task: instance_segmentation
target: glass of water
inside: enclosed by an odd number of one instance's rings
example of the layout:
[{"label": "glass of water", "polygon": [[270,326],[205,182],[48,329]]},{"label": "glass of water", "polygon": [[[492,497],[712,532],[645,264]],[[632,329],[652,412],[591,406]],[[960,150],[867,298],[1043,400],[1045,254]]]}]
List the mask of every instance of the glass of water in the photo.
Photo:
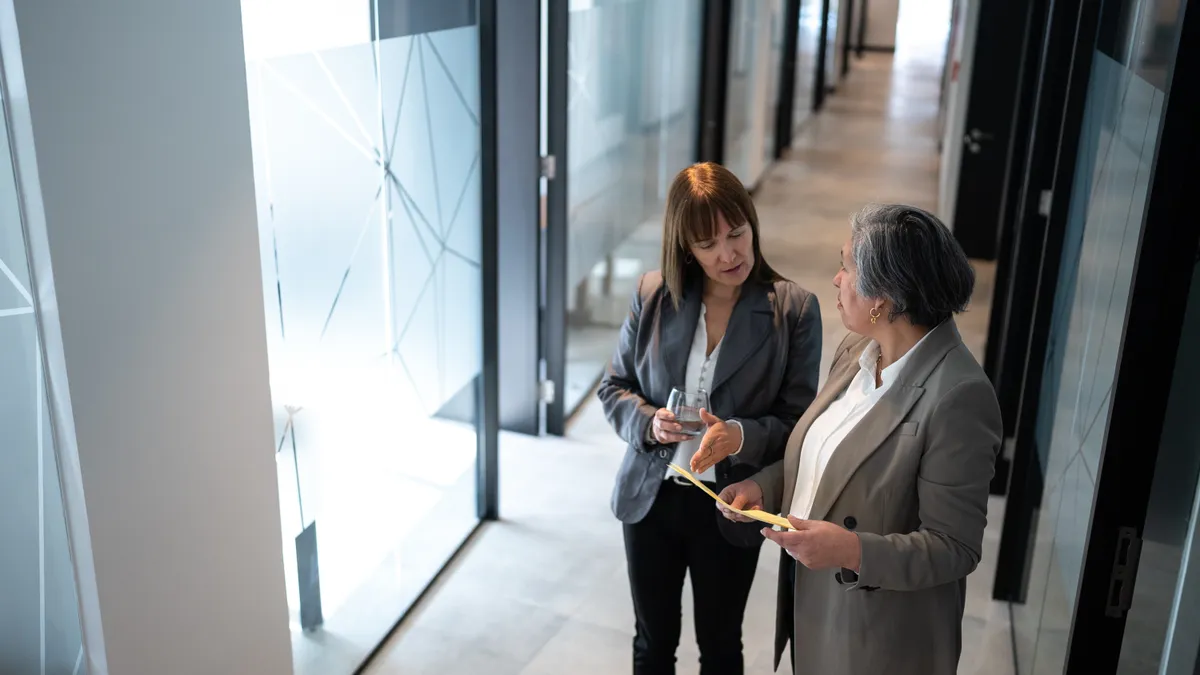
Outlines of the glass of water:
[{"label": "glass of water", "polygon": [[700,436],[705,432],[706,426],[700,415],[700,409],[709,409],[709,394],[703,389],[688,391],[678,388],[674,388],[669,396],[668,407],[682,428],[680,433],[690,436]]}]

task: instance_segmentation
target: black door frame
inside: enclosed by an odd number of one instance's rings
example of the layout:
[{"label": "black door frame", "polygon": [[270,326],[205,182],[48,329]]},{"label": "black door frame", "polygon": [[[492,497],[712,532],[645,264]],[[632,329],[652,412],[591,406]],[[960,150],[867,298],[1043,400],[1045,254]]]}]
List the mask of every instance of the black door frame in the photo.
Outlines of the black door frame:
[{"label": "black door frame", "polygon": [[855,13],[854,8],[856,0],[844,0],[846,3],[846,9],[844,13],[844,36],[842,46],[842,62],[840,71],[840,75],[843,79],[847,76],[850,70],[851,56],[853,49],[854,17]]},{"label": "black door frame", "polygon": [[549,435],[564,436],[567,422],[564,397],[566,378],[566,349],[568,274],[567,268],[569,211],[568,196],[568,144],[567,131],[569,80],[568,76],[569,54],[569,9],[567,3],[551,1],[547,4],[547,19],[546,116],[547,155],[554,158],[555,174],[547,183],[545,227],[543,231],[544,241],[544,305],[540,319],[546,379],[552,386],[555,393],[546,404],[545,430]]},{"label": "black door frame", "polygon": [[829,19],[831,0],[821,0],[821,18],[818,39],[816,65],[816,75],[814,79],[814,86],[813,111],[818,112],[823,108],[828,91],[827,74],[827,61],[830,49],[828,43]]},{"label": "black door frame", "polygon": [[[1024,602],[1036,529],[1036,515],[1040,508],[1044,485],[1036,434],[1039,403],[1062,252],[1091,69],[1100,0],[1051,0],[1043,46],[1032,140],[1026,157],[1020,228],[1013,246],[1016,256],[1011,278],[1016,286],[1007,293],[1027,298],[1032,294],[1029,322],[1005,321],[1013,342],[1025,340],[1025,354],[1019,367],[1020,383],[1012,443],[1013,452],[993,595],[998,600]],[[1050,209],[1043,214],[1041,196],[1043,189],[1061,196],[1050,201]]]},{"label": "black door frame", "polygon": [[[1017,328],[1008,318],[1013,281],[1027,286],[1021,298],[1031,299],[1036,291],[1031,282],[1036,278],[1036,267],[1029,276],[1014,280],[1012,275],[1014,247],[1033,170],[1044,168],[1043,163],[1034,166],[1027,162],[1037,105],[1043,90],[1042,60],[1046,27],[1048,20],[1048,0],[1030,0],[1028,7],[1015,102],[1013,116],[1013,131],[1010,137],[998,222],[999,236],[993,294],[983,366],[997,391],[1000,401],[1005,440],[1012,439],[1019,393],[1020,369],[1015,369],[1016,377],[1009,376],[1008,397],[1003,394],[1003,378],[997,367],[998,355],[1010,329]],[[991,488],[992,495],[1006,495],[1011,467],[1010,445],[1006,444],[1005,449],[997,459],[996,473]],[[1047,110],[1061,111],[1061,101],[1045,106]],[[1018,339],[1011,342],[1024,344],[1026,336],[1023,331]],[[1027,326],[1029,318],[1027,310],[1021,318]],[[1043,143],[1042,148],[1049,148],[1049,144]],[[1069,42],[1062,47],[1069,49]]]},{"label": "black door frame", "polygon": [[[1043,82],[1047,75],[1054,76],[1057,72],[1043,73],[1043,53],[1047,46],[1045,29],[1050,22],[1049,11],[1050,0],[1033,0],[1029,5],[1029,16],[1026,25],[1014,118],[1014,130],[1009,147],[1004,190],[999,218],[1001,234],[996,263],[995,289],[990,310],[989,329],[983,366],[999,393],[999,364],[1002,344],[1008,336],[1006,332],[1013,270],[1014,244],[1024,213],[1022,205],[1028,193],[1030,164],[1028,155],[1033,135],[1037,108],[1040,104],[1048,110],[1061,110],[1061,105],[1046,104],[1055,92],[1044,90]],[[1015,413],[1015,404],[1001,402],[1006,437],[1011,437]],[[1059,39],[1052,42],[1065,51],[1071,42]],[[1045,148],[1056,147],[1045,142],[1046,132],[1039,135]],[[1047,115],[1043,114],[1040,120],[1045,125]]]},{"label": "black door frame", "polygon": [[[1196,180],[1194,148],[1200,144],[1200,97],[1193,80],[1200,72],[1200,5],[1185,0],[1175,62],[1169,75],[1158,148],[1150,184],[1116,377],[1081,579],[1068,650],[1066,672],[1072,674],[1116,672],[1122,649],[1126,615],[1136,579],[1138,558],[1179,341],[1195,263],[1200,259],[1200,224],[1194,216],[1192,193],[1185,187]],[[1105,48],[1123,3],[1102,13],[1099,48]]]},{"label": "black door frame", "polygon": [[[495,52],[488,79],[481,82],[495,90],[483,98],[494,135],[481,157],[488,206],[495,209],[494,220],[495,273],[485,275],[488,287],[495,286],[497,309],[495,329],[498,341],[498,424],[502,430],[530,435],[540,434],[542,407],[540,363],[543,345],[537,318],[541,309],[540,163],[540,0],[504,0],[504,11],[495,17],[494,44],[487,47]],[[494,254],[485,246],[485,256]]]},{"label": "black door frame", "polygon": [[500,204],[498,169],[501,149],[499,145],[500,119],[498,45],[502,38],[496,0],[479,0],[478,9],[480,60],[480,118],[481,140],[480,154],[482,223],[481,268],[483,319],[482,367],[477,396],[476,409],[478,413],[476,473],[476,512],[481,521],[498,519],[499,343],[499,292],[497,286],[500,257],[498,248]]},{"label": "black door frame", "polygon": [[699,105],[700,117],[698,127],[695,153],[697,160],[723,163],[727,114],[727,98],[729,59],[733,12],[733,0],[704,0],[702,23],[702,45],[700,59]]},{"label": "black door frame", "polygon": [[795,94],[795,77],[797,65],[797,52],[799,37],[799,21],[801,0],[785,0],[783,15],[784,27],[780,75],[778,90],[779,94],[776,119],[774,158],[779,160],[791,145],[794,136],[793,129]]},{"label": "black door frame", "polygon": [[[857,31],[857,44],[855,50],[856,55],[859,59],[863,58],[866,48],[865,43],[868,26],[868,7],[870,0],[861,0]],[[953,5],[957,8],[957,2]]]}]

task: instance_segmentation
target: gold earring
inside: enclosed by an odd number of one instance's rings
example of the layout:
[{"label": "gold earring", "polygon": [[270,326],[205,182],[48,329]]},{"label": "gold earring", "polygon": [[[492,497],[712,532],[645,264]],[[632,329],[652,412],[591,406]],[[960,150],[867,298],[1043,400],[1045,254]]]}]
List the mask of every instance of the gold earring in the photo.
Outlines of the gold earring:
[{"label": "gold earring", "polygon": [[874,307],[870,311],[870,320],[872,324],[876,324],[881,315],[881,313],[878,308]]}]

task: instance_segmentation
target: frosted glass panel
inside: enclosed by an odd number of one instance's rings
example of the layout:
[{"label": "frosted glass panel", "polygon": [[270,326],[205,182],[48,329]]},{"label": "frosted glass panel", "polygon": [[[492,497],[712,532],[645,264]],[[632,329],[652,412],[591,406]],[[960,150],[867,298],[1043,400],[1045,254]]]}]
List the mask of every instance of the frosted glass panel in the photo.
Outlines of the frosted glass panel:
[{"label": "frosted glass panel", "polygon": [[474,2],[322,2],[312,13],[270,0],[244,0],[248,81],[283,529],[282,538],[298,673],[353,673],[477,524],[475,487],[477,382],[482,356],[481,214],[478,30]]},{"label": "frosted glass panel", "polygon": [[0,129],[0,468],[0,578],[0,673],[73,674],[85,672],[76,592],[46,396],[41,350],[15,181],[6,127]]},{"label": "frosted glass panel", "polygon": [[662,210],[669,185],[677,172],[695,161],[698,117],[698,93],[702,3],[691,0],[630,0],[604,3],[572,3],[569,11],[568,102],[568,310],[565,407],[570,412],[587,396],[607,365],[639,275],[658,266]]}]

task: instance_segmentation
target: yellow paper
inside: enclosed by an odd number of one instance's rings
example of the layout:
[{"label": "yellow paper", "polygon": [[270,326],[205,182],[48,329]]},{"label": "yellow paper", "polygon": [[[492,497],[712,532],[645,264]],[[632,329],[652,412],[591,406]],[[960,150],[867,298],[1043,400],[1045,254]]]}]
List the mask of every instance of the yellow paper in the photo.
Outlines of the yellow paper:
[{"label": "yellow paper", "polygon": [[715,500],[731,511],[752,519],[789,530],[795,529],[786,518],[759,510],[743,510],[732,507],[688,471],[671,462],[668,467],[680,474]]}]

